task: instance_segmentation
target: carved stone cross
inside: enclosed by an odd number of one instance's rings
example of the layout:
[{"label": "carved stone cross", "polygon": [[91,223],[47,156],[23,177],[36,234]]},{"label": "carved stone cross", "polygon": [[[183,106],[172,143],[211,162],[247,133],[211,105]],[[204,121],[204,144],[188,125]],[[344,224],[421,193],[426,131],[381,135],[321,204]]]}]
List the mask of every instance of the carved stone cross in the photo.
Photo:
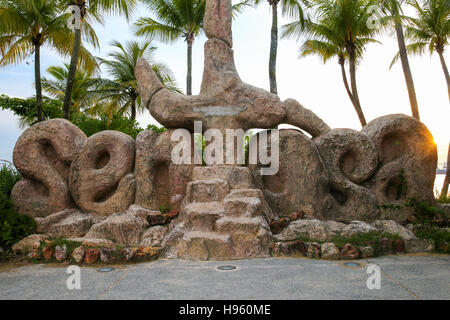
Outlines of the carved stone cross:
[{"label": "carved stone cross", "polygon": [[240,129],[247,130],[253,128],[271,129],[282,123],[295,125],[315,137],[330,131],[330,127],[311,111],[303,107],[296,101],[292,99],[281,101],[278,96],[247,84],[241,80],[235,67],[232,46],[232,9],[231,0],[207,0],[204,22],[204,30],[208,38],[205,44],[205,57],[204,70],[200,94],[191,96],[171,92],[163,86],[146,60],[141,58],[138,62],[135,72],[138,82],[140,95],[153,117],[160,123],[168,128],[186,128],[192,132],[194,128],[194,121],[202,121],[203,131],[210,128],[225,129]]}]

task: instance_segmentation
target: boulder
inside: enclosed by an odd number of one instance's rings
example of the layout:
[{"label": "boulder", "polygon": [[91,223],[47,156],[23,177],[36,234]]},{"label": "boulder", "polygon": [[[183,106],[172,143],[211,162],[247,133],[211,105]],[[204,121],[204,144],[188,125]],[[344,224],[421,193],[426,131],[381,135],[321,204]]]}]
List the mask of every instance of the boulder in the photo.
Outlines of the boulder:
[{"label": "boulder", "polygon": [[[327,171],[314,143],[305,135],[299,131],[295,130],[279,130],[279,169],[277,173],[273,175],[261,175],[261,164],[249,164],[256,186],[263,191],[264,196],[272,210],[282,216],[287,216],[296,211],[301,212],[313,217],[319,218],[323,218],[331,206],[331,198],[328,194],[328,176]],[[250,145],[254,144],[257,145],[257,140],[261,139],[261,132],[252,137]],[[271,140],[270,134],[267,134],[268,139]]]},{"label": "boulder", "polygon": [[289,225],[290,221],[290,219],[285,217],[283,217],[279,219],[274,221],[269,225],[270,229],[273,234],[278,234],[282,232],[284,228],[285,228]]},{"label": "boulder", "polygon": [[148,227],[149,227],[148,218],[157,212],[143,208],[134,205],[130,207],[130,209],[124,212],[112,215],[103,221],[92,226],[88,233],[86,234],[85,238],[102,239],[107,239],[119,244],[127,246],[136,246],[140,244],[142,236]]},{"label": "boulder", "polygon": [[115,250],[111,248],[100,248],[100,261],[104,263],[110,263],[114,261],[115,257]]},{"label": "boulder", "polygon": [[87,264],[92,264],[96,262],[98,260],[100,253],[98,249],[87,249],[85,253],[85,255],[84,262]]},{"label": "boulder", "polygon": [[385,232],[396,235],[400,236],[403,239],[407,241],[413,239],[417,239],[417,238],[411,231],[392,220],[377,220],[372,223],[372,227],[373,226],[384,231]]},{"label": "boulder", "polygon": [[321,256],[323,259],[334,260],[338,260],[340,257],[340,252],[336,245],[333,243],[323,243],[321,246]]},{"label": "boulder", "polygon": [[56,246],[55,249],[55,257],[58,262],[62,262],[62,261],[66,260],[67,256],[67,246],[65,245],[61,246]]},{"label": "boulder", "polygon": [[373,247],[369,246],[365,246],[367,247],[361,247],[360,249],[361,253],[361,257],[364,258],[370,258],[374,256],[374,251]]},{"label": "boulder", "polygon": [[18,242],[12,246],[12,251],[17,254],[17,253],[21,253],[23,254],[32,250],[37,244],[38,248],[40,244],[46,240],[50,239],[47,235],[41,234],[33,234],[26,237]]},{"label": "boulder", "polygon": [[307,252],[307,250],[306,246],[304,242],[300,240],[299,240],[294,241],[282,242],[277,242],[273,244],[273,255],[276,256],[296,256],[300,255],[305,256]]},{"label": "boulder", "polygon": [[11,195],[15,211],[27,214],[33,217],[45,217],[51,214],[65,210],[74,206],[71,197],[68,185],[69,177],[69,168],[87,139],[85,134],[68,120],[60,119],[53,119],[38,123],[26,129],[16,142],[13,155],[14,165],[24,178],[14,185]]},{"label": "boulder", "polygon": [[153,247],[157,247],[160,246],[168,231],[168,227],[164,226],[155,226],[147,229],[143,235],[142,238],[140,245],[145,247],[149,246]]},{"label": "boulder", "polygon": [[129,136],[123,133],[116,131],[103,131],[89,137],[89,138],[81,149],[80,154],[73,162],[70,169],[70,176],[69,183],[72,196],[78,207],[84,212],[89,212],[96,215],[102,216],[106,216],[125,210],[134,203],[135,195],[135,186],[136,182],[132,171],[134,163],[135,153],[135,141]]},{"label": "boulder", "polygon": [[81,237],[85,236],[93,224],[100,222],[103,218],[85,213],[80,212],[74,209],[67,209],[67,210],[54,214],[42,219],[37,222],[37,227],[39,231],[46,234],[51,238],[62,238]]},{"label": "boulder", "polygon": [[42,255],[45,260],[51,260],[53,256],[54,253],[54,249],[49,245],[48,245],[44,247],[42,251]]},{"label": "boulder", "polygon": [[357,131],[349,129],[333,129],[326,134],[313,139],[321,155],[329,174],[330,184],[329,192],[333,199],[329,209],[324,217],[328,219],[347,221],[355,220],[372,221],[378,217],[379,211],[377,205],[378,203],[374,193],[362,185],[375,173],[378,165],[378,153],[375,145],[371,139],[365,135]]},{"label": "boulder", "polygon": [[360,253],[358,249],[349,243],[346,243],[342,249],[341,251],[341,255],[342,259],[349,260],[359,259]]},{"label": "boulder", "polygon": [[416,253],[429,252],[434,250],[434,242],[431,240],[416,239],[418,238],[414,239],[406,240],[405,243],[405,251],[408,253]]},{"label": "boulder", "polygon": [[319,243],[313,242],[306,242],[305,244],[307,249],[306,254],[307,257],[312,258],[319,259],[321,256],[321,246]]},{"label": "boulder", "polygon": [[72,253],[72,257],[76,263],[80,263],[84,261],[85,251],[85,249],[81,246],[79,247],[74,249]]},{"label": "boulder", "polygon": [[[437,148],[432,136],[424,124],[411,117],[401,114],[394,114],[377,118],[366,125],[361,131],[374,142],[379,152],[380,160],[380,168],[376,174],[370,182],[370,188],[376,195],[379,204],[390,204],[401,205],[412,196],[418,200],[434,200],[434,183],[437,160]],[[404,222],[412,212],[411,208],[405,207],[395,210],[391,210],[381,210],[381,218]]]}]

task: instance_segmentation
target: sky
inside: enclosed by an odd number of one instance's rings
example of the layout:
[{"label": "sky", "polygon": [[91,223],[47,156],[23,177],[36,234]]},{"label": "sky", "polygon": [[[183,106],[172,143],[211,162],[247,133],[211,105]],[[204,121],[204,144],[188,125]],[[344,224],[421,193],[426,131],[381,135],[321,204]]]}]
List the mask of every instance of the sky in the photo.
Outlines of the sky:
[{"label": "sky", "polygon": [[[320,58],[313,56],[299,59],[299,48],[301,43],[294,40],[279,40],[277,67],[278,93],[281,99],[293,98],[314,112],[333,128],[344,128],[361,129],[358,118],[343,86],[339,65],[335,59],[324,65]],[[357,82],[362,108],[368,121],[387,114],[402,113],[411,115],[408,96],[400,62],[389,71],[390,62],[398,50],[394,34],[385,34],[376,38],[383,44],[373,44],[369,45],[357,70]],[[233,21],[233,43],[236,67],[244,82],[269,90],[268,67],[270,41],[271,13],[268,3],[264,2],[256,8],[248,8]],[[446,159],[447,148],[450,137],[450,108],[444,75],[437,55],[427,55],[409,58],[415,84],[421,119],[431,132],[438,147],[440,167]],[[0,94],[24,98],[34,95],[34,59],[30,57],[25,63],[0,69]],[[151,16],[144,7],[139,7],[129,23],[119,17],[108,17],[104,26],[94,25],[100,40],[100,49],[91,51],[97,56],[106,57],[112,48],[109,46],[113,40],[124,42],[137,39],[132,22],[141,16]],[[180,87],[185,91],[186,75],[186,43],[181,39],[175,43],[165,44],[154,40],[153,45],[158,48],[154,56],[155,61],[166,63],[172,70]],[[0,159],[11,160],[14,143],[23,130],[19,126],[19,119],[9,112],[0,110]],[[203,47],[207,37],[202,35],[195,40],[193,51],[193,94],[199,93],[203,69]],[[45,47],[42,51],[42,74],[46,76],[46,70],[49,66],[67,64],[70,58],[62,58],[55,52]],[[142,127],[156,122],[147,111],[138,115],[138,120]],[[281,26],[289,21],[280,16],[279,22]],[[450,56],[447,52],[444,56],[450,66]]]}]

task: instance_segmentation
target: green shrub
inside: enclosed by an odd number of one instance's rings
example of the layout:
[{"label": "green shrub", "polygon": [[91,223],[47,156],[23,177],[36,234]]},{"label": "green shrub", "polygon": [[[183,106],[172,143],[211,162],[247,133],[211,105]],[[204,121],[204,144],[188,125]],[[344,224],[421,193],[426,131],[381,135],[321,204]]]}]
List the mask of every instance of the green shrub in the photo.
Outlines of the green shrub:
[{"label": "green shrub", "polygon": [[50,242],[50,248],[55,249],[57,245],[58,246],[63,247],[65,244],[66,248],[67,256],[70,257],[75,249],[81,246],[82,244],[81,242],[68,240],[63,238],[58,238]]},{"label": "green shrub", "polygon": [[0,210],[8,210],[12,209],[12,202],[10,198],[11,192],[15,183],[21,180],[21,176],[12,166],[8,165],[3,165],[0,169]]}]

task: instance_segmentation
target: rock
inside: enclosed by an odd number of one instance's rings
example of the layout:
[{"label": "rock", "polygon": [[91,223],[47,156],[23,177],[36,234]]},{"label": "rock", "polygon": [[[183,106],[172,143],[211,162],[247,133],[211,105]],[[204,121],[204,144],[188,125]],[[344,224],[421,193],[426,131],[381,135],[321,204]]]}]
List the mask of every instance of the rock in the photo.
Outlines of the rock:
[{"label": "rock", "polygon": [[66,240],[72,241],[81,242],[83,246],[88,247],[114,247],[115,243],[113,241],[105,239],[96,239],[84,237],[82,238],[70,238]]},{"label": "rock", "polygon": [[349,260],[351,260],[358,259],[360,255],[359,250],[355,247],[349,243],[346,243],[342,249],[341,251],[341,255],[342,259]]},{"label": "rock", "polygon": [[135,257],[136,261],[140,262],[145,261],[150,261],[154,260],[158,258],[160,253],[160,248],[156,248],[149,246],[140,246],[136,252],[135,253]]},{"label": "rock", "polygon": [[177,210],[173,210],[169,212],[168,211],[167,215],[170,219],[174,219],[179,215],[179,211]]},{"label": "rock", "polygon": [[337,260],[340,258],[340,254],[339,250],[334,243],[323,243],[321,246],[321,257],[324,259],[333,260]]},{"label": "rock", "polygon": [[145,247],[149,246],[154,247],[160,246],[168,231],[168,227],[162,226],[153,226],[155,227],[151,227],[143,234],[142,239],[140,245]]},{"label": "rock", "polygon": [[98,249],[87,249],[85,253],[85,255],[84,262],[87,264],[92,264],[96,262],[98,260],[100,253]]},{"label": "rock", "polygon": [[273,235],[276,241],[290,241],[298,239],[300,237],[307,237],[307,238],[321,241],[325,241],[332,238],[336,234],[331,234],[327,225],[326,222],[314,219],[312,220],[298,220],[291,222],[281,233]]},{"label": "rock", "polygon": [[135,150],[135,141],[129,136],[123,133],[116,131],[103,131],[91,136],[82,147],[80,154],[73,162],[70,169],[70,176],[69,183],[72,196],[78,207],[83,211],[102,216],[106,216],[126,210],[134,202],[136,182],[132,171],[134,162]]},{"label": "rock", "polygon": [[38,248],[41,243],[50,238],[46,235],[40,234],[32,234],[21,240],[12,246],[12,251],[17,254],[21,253],[23,254],[30,251],[37,244]]},{"label": "rock", "polygon": [[[350,224],[346,225],[338,225],[338,224],[331,221],[328,222],[332,231],[336,230],[336,233],[344,237],[351,237],[357,234],[377,232],[380,232],[380,229],[368,223],[363,221],[359,221],[355,220],[356,221],[351,221]],[[332,226],[338,226],[336,227],[332,228],[334,227]]]},{"label": "rock", "polygon": [[43,258],[46,260],[51,260],[54,252],[54,249],[49,245],[47,245],[47,246],[43,248],[42,253]]},{"label": "rock", "polygon": [[[311,140],[302,133],[296,130],[279,130],[279,169],[277,173],[273,175],[261,175],[261,164],[249,164],[256,186],[263,191],[264,196],[273,212],[277,213],[281,216],[287,216],[296,211],[303,213],[316,218],[323,218],[330,208],[332,199],[328,195],[328,174],[315,145]],[[251,138],[250,144],[257,144],[258,140],[262,139],[263,132],[260,132]],[[271,135],[267,134],[269,140],[271,141]]]},{"label": "rock", "polygon": [[149,217],[155,214],[161,214],[158,212],[153,211],[137,206],[131,206],[127,211],[109,216],[108,218],[101,222],[93,225],[85,237],[87,238],[100,239],[107,239],[119,244],[126,246],[135,246],[139,245],[143,234],[149,225],[148,220]]},{"label": "rock", "polygon": [[115,257],[115,250],[111,248],[102,248],[98,251],[100,251],[100,261],[104,263],[110,263],[114,261]]},{"label": "rock", "polygon": [[389,239],[385,237],[384,237],[380,239],[380,243],[381,249],[384,254],[390,254],[392,251],[393,245],[392,240]]},{"label": "rock", "polygon": [[145,208],[158,210],[162,207],[169,207],[173,210],[178,210],[184,197],[185,197],[187,184],[191,179],[193,164],[175,164],[170,157],[173,149],[179,141],[172,141],[172,135],[175,130],[169,130],[159,134],[156,133],[151,130],[147,130],[139,133],[136,139],[136,160],[134,172],[136,179],[137,186],[135,203]]},{"label": "rock", "polygon": [[89,230],[93,224],[100,222],[103,218],[96,216],[80,212],[74,209],[68,209],[64,211],[54,214],[42,219],[37,223],[39,231],[46,234],[52,238],[60,238],[83,237]]},{"label": "rock", "polygon": [[429,252],[433,250],[434,248],[434,242],[431,240],[416,239],[418,238],[415,239],[405,240],[405,249],[407,253],[416,253]]},{"label": "rock", "polygon": [[396,239],[393,244],[393,248],[395,253],[404,253],[405,251],[405,245],[403,240],[401,239]]},{"label": "rock", "polygon": [[291,213],[288,217],[290,221],[293,221],[298,220],[303,218],[305,214],[303,214],[305,213],[301,211],[299,212],[295,212]]},{"label": "rock", "polygon": [[360,249],[361,253],[361,257],[364,258],[369,258],[374,257],[374,251],[373,247],[369,246],[365,246],[367,247],[361,247]]},{"label": "rock", "polygon": [[215,38],[223,40],[231,49],[232,45],[232,34],[231,30],[232,20],[232,15],[228,14],[232,11],[231,1],[207,1],[206,4],[205,11],[204,30],[209,40]]},{"label": "rock", "polygon": [[372,140],[365,135],[357,131],[349,129],[333,129],[326,134],[315,138],[314,141],[318,149],[329,172],[330,186],[330,194],[333,200],[325,217],[327,219],[346,221],[356,220],[371,221],[375,220],[379,216],[378,203],[376,198],[372,191],[361,185],[366,181],[375,173],[378,163],[378,153],[375,145]]},{"label": "rock", "polygon": [[79,247],[74,249],[72,253],[72,257],[76,263],[82,263],[84,259],[85,254],[85,250],[82,245]]},{"label": "rock", "polygon": [[271,232],[274,234],[278,234],[282,232],[284,228],[286,228],[289,224],[290,221],[289,218],[284,217],[269,224]]},{"label": "rock", "polygon": [[33,246],[32,251],[28,254],[28,258],[29,257],[33,259],[41,259],[41,252],[40,247],[36,242]]},{"label": "rock", "polygon": [[274,243],[273,248],[273,255],[276,256],[296,256],[301,255],[305,256],[307,252],[307,250],[306,246],[303,241],[299,240],[295,240],[297,241],[281,242]]},{"label": "rock", "polygon": [[314,258],[319,259],[321,256],[321,245],[315,242],[308,242],[306,243],[305,244],[307,249],[306,256],[310,258]]},{"label": "rock", "polygon": [[153,212],[152,214],[147,217],[148,224],[151,226],[164,225],[168,224],[170,221],[171,220],[169,216],[165,214],[163,214],[159,212]]},{"label": "rock", "polygon": [[62,262],[62,261],[66,260],[67,256],[67,246],[65,245],[61,246],[56,246],[55,249],[55,257],[58,262]]},{"label": "rock", "polygon": [[14,205],[14,211],[27,214],[33,217],[45,217],[51,214],[62,211],[73,206],[68,185],[69,169],[71,163],[78,155],[81,148],[87,139],[85,134],[68,120],[60,119],[53,119],[35,124],[25,130],[16,142],[13,155],[14,165],[24,178],[14,185],[11,195]]},{"label": "rock", "polygon": [[400,236],[402,239],[407,240],[415,239],[417,238],[411,231],[392,220],[377,220],[372,223],[372,227],[373,226],[382,230],[385,232],[396,235]]},{"label": "rock", "polygon": [[[380,157],[380,168],[376,174],[370,182],[371,189],[376,195],[379,204],[390,204],[401,205],[406,201],[413,197],[418,200],[434,200],[433,190],[437,160],[437,149],[431,134],[424,124],[411,117],[401,114],[394,114],[377,118],[366,125],[361,131],[375,143]],[[381,210],[381,218],[394,220],[399,222],[404,221],[413,213],[410,207],[402,207],[396,210]]]}]

